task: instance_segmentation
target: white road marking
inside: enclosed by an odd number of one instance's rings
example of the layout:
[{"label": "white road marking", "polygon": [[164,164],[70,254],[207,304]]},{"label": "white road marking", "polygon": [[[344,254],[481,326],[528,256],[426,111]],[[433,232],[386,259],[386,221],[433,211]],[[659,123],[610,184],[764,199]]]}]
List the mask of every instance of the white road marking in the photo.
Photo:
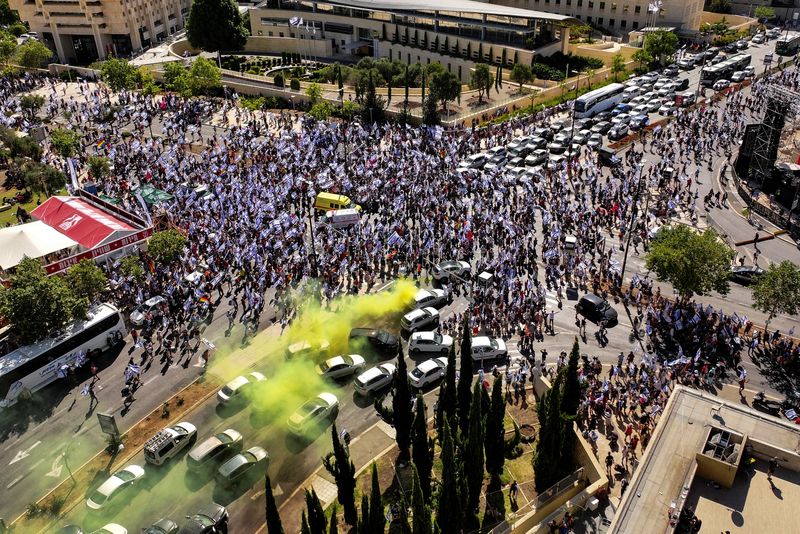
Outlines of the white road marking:
[{"label": "white road marking", "polygon": [[8,465],[11,465],[29,456],[31,451],[41,443],[41,441],[37,441],[27,449],[18,451],[15,456],[9,463]]},{"label": "white road marking", "polygon": [[52,477],[56,477],[56,478],[60,477],[64,466],[61,462],[63,456],[63,452],[62,455],[57,456],[53,461],[51,465],[51,470],[43,476]]}]

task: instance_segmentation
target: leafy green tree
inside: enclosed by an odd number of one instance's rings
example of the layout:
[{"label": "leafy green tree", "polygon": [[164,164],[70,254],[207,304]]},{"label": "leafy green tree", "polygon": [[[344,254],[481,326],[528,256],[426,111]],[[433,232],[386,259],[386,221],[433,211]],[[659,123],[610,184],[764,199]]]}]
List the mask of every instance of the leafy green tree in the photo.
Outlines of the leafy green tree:
[{"label": "leafy green tree", "polygon": [[493,383],[491,399],[491,404],[487,415],[484,440],[486,464],[486,470],[493,478],[498,479],[502,475],[505,457],[505,427],[504,423],[505,417],[505,401],[503,393],[503,379],[501,374]]},{"label": "leafy green tree", "polygon": [[717,13],[721,13],[726,14],[731,13],[732,4],[730,0],[709,0],[707,5],[709,11]]},{"label": "leafy green tree", "polygon": [[188,70],[183,65],[180,61],[166,63],[164,66],[164,82],[167,89],[179,93],[184,96],[191,96],[191,82]]},{"label": "leafy green tree", "polygon": [[412,530],[413,534],[433,534],[433,527],[431,519],[431,511],[427,504],[428,501],[423,492],[418,472],[415,465],[412,464],[413,481],[412,484],[412,507],[413,525]]},{"label": "leafy green tree", "polygon": [[140,74],[138,69],[132,65],[126,60],[112,57],[104,61],[100,65],[100,72],[102,80],[107,84],[112,91],[131,90],[138,86],[140,79]]},{"label": "leafy green tree", "polygon": [[790,261],[786,260],[778,264],[772,263],[763,275],[753,287],[752,291],[753,299],[753,307],[769,315],[764,329],[768,328],[770,321],[779,314],[796,315],[800,306],[800,270]]},{"label": "leafy green tree", "polygon": [[618,79],[619,75],[625,72],[625,61],[623,57],[619,52],[612,57],[612,63],[610,68],[611,72],[614,76],[615,83]]},{"label": "leafy green tree", "polygon": [[21,96],[20,101],[20,105],[30,118],[34,118],[39,109],[43,106],[44,102],[44,97],[40,95],[32,94],[26,94]]},{"label": "leafy green tree", "polygon": [[306,502],[308,527],[311,534],[325,534],[326,532],[327,521],[319,499],[314,489],[309,490],[305,489],[305,498]]},{"label": "leafy green tree", "polygon": [[15,37],[7,32],[0,32],[0,58],[5,65],[9,58],[13,56],[16,50],[17,46],[17,42]]},{"label": "leafy green tree", "polygon": [[17,11],[10,8],[8,0],[0,0],[0,25],[7,26],[15,23],[20,21]]},{"label": "leafy green tree", "polygon": [[678,37],[674,32],[665,30],[657,30],[652,32],[647,33],[644,42],[644,50],[653,57],[661,65],[665,64],[666,59],[674,56],[678,46]]},{"label": "leafy green tree", "polygon": [[247,41],[248,31],[244,25],[244,21],[239,11],[238,4],[233,0],[196,0],[192,3],[186,27],[188,40],[193,47],[212,52],[241,50]]},{"label": "leafy green tree", "polygon": [[65,174],[51,165],[41,163],[33,161],[26,161],[22,167],[23,180],[27,188],[34,192],[50,195],[64,188],[67,179]]},{"label": "leafy green tree", "polygon": [[473,364],[471,346],[471,332],[469,326],[469,314],[465,314],[462,329],[462,335],[460,351],[460,369],[458,381],[458,403],[459,425],[462,436],[466,435],[469,424],[469,416],[472,393],[473,371]]},{"label": "leafy green tree", "polygon": [[268,534],[284,534],[282,523],[275,499],[269,475],[265,475],[266,520],[267,530]]},{"label": "leafy green tree", "polygon": [[643,71],[647,71],[649,66],[654,60],[653,56],[643,48],[638,50],[632,54],[632,59],[638,63],[637,71],[641,72]]},{"label": "leafy green tree", "polygon": [[407,368],[403,351],[402,345],[398,345],[397,370],[394,381],[394,386],[392,402],[393,420],[396,436],[396,440],[400,453],[398,459],[399,463],[407,462],[410,456],[411,428],[413,419],[413,415],[411,409],[411,394],[409,385]]},{"label": "leafy green tree", "polygon": [[197,57],[193,63],[189,71],[190,88],[193,95],[209,95],[212,91],[221,87],[221,71],[213,61],[203,57]]},{"label": "leafy green tree", "polygon": [[121,263],[120,269],[124,276],[138,282],[143,281],[145,274],[145,272],[137,256],[126,256]]},{"label": "leafy green tree", "polygon": [[482,396],[483,384],[476,382],[473,389],[469,418],[469,429],[464,448],[464,467],[468,489],[465,514],[467,525],[477,526],[477,515],[484,475],[484,440]]},{"label": "leafy green tree", "polygon": [[479,104],[483,102],[483,97],[485,94],[488,98],[489,91],[494,83],[494,77],[488,65],[484,63],[477,64],[472,72],[469,85],[472,90],[478,90]]},{"label": "leafy green tree", "polygon": [[530,82],[533,77],[533,73],[531,68],[529,65],[521,63],[516,63],[513,67],[510,76],[511,80],[519,84],[519,91],[522,91],[523,84]]},{"label": "leafy green tree", "polygon": [[417,469],[420,479],[422,490],[427,499],[430,495],[430,485],[433,462],[433,452],[428,434],[426,415],[426,408],[424,398],[422,394],[418,393],[415,405],[416,412],[413,424],[412,449],[412,460]]},{"label": "leafy green tree", "polygon": [[11,333],[15,340],[21,344],[32,343],[63,327],[72,319],[85,317],[89,301],[75,295],[63,277],[57,276],[48,277],[38,259],[24,258],[16,267],[15,273],[11,276],[9,287],[0,290],[0,315],[11,323]]},{"label": "leafy green tree", "polygon": [[383,512],[382,500],[377,467],[374,461],[372,465],[371,482],[371,489],[369,515],[369,533],[383,533],[385,529],[386,519]]},{"label": "leafy green tree", "polygon": [[560,407],[562,414],[576,416],[581,400],[581,387],[578,375],[578,369],[580,354],[580,349],[577,337],[575,337],[573,347],[569,356],[564,379],[564,385]]},{"label": "leafy green tree", "polygon": [[461,532],[464,510],[462,506],[462,499],[459,484],[459,480],[463,479],[463,464],[456,458],[453,440],[450,434],[450,425],[448,421],[443,427],[443,438],[441,451],[442,471],[442,479],[437,510],[436,523],[441,534],[457,534]]},{"label": "leafy green tree", "polygon": [[333,476],[336,483],[338,494],[338,501],[343,506],[345,519],[348,524],[355,526],[358,522],[358,515],[355,503],[355,468],[353,463],[350,458],[348,449],[343,445],[339,437],[335,424],[332,424],[331,435],[333,447],[333,451],[327,454],[322,460],[323,465],[328,472]]},{"label": "leafy green tree", "polygon": [[170,264],[179,259],[184,249],[186,242],[186,237],[179,232],[173,229],[166,230],[154,233],[149,240],[147,249],[149,254],[156,262],[164,264]]},{"label": "leafy green tree", "polygon": [[562,432],[564,427],[562,423],[559,410],[560,380],[556,380],[550,391],[544,393],[537,409],[540,425],[533,462],[536,492],[542,492],[558,481],[558,465],[562,455],[561,446]]},{"label": "leafy green tree", "polygon": [[80,149],[80,138],[77,132],[73,130],[62,128],[57,128],[50,133],[50,143],[53,150],[63,158],[70,158]]},{"label": "leafy green tree", "polygon": [[321,85],[315,82],[309,85],[306,89],[305,93],[313,107],[322,97],[323,92]]},{"label": "leafy green tree", "polygon": [[712,291],[725,295],[729,290],[730,263],[733,257],[733,251],[717,237],[715,230],[709,229],[700,234],[686,225],[678,225],[662,227],[651,242],[650,250],[646,257],[646,267],[655,273],[659,281],[669,282],[684,299],[688,299],[694,294],[705,295]]},{"label": "leafy green tree", "polygon": [[774,8],[766,5],[760,5],[755,8],[754,14],[757,19],[767,21],[775,18],[776,14]]},{"label": "leafy green tree", "polygon": [[427,125],[434,126],[440,124],[440,117],[438,112],[437,101],[432,91],[431,91],[428,96],[423,102],[423,123]]},{"label": "leafy green tree", "polygon": [[327,119],[335,112],[333,105],[329,102],[325,100],[322,100],[315,103],[311,108],[308,113],[312,117],[317,120],[322,121]]},{"label": "leafy green tree", "polygon": [[104,156],[90,156],[87,160],[87,167],[93,179],[98,180],[102,179],[110,173],[110,159]]},{"label": "leafy green tree", "polygon": [[302,510],[301,515],[301,534],[311,534],[310,528],[308,522],[305,510]]},{"label": "leafy green tree", "polygon": [[301,87],[299,79],[292,77],[290,80],[290,87],[292,91],[299,91]]},{"label": "leafy green tree", "polygon": [[[430,95],[446,107],[447,103],[456,99],[460,96],[461,90],[461,85],[460,81],[456,75],[444,69],[440,62],[428,64],[428,74]],[[439,68],[431,68],[435,66]]]},{"label": "leafy green tree", "polygon": [[92,261],[88,259],[84,259],[69,269],[66,274],[66,280],[74,295],[78,298],[84,298],[90,303],[96,302],[105,288],[107,282],[107,278],[104,272]]},{"label": "leafy green tree", "polygon": [[14,54],[14,61],[21,66],[31,68],[40,68],[53,57],[53,53],[48,47],[36,40],[31,39],[18,46]]}]

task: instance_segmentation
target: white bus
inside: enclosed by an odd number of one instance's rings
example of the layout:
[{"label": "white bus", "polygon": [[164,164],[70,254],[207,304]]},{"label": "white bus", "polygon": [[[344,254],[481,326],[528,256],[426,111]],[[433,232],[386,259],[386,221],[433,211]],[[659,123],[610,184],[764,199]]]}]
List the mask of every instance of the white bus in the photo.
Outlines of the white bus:
[{"label": "white bus", "polygon": [[623,84],[617,83],[613,83],[589,92],[579,97],[575,102],[575,117],[580,118],[592,117],[596,114],[614,107],[622,101],[624,92],[626,88]]},{"label": "white bus", "polygon": [[87,319],[75,321],[55,335],[30,345],[20,347],[9,353],[0,357],[0,408],[8,407],[16,403],[19,397],[25,398],[57,379],[59,375],[59,370],[66,366],[78,366],[115,344],[121,342],[127,333],[123,318],[118,310],[110,304],[100,304],[89,309]]}]

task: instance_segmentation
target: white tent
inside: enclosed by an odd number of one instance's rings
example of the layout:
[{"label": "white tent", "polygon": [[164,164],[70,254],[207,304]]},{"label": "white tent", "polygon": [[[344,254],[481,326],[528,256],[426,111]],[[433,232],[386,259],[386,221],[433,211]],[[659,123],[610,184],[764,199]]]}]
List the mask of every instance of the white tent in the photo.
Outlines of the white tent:
[{"label": "white tent", "polygon": [[28,223],[0,229],[0,268],[5,270],[15,267],[24,257],[39,258],[55,252],[79,246],[77,242],[40,221]]}]

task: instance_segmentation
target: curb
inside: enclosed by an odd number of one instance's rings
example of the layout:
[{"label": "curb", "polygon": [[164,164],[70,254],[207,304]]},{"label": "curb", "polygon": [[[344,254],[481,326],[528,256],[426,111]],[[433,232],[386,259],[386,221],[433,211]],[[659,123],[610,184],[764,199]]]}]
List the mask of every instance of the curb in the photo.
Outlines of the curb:
[{"label": "curb", "polygon": [[[166,422],[165,427],[175,422],[187,413],[193,410],[213,396],[217,392],[215,391],[198,400],[179,415]],[[71,479],[68,477],[37,500],[36,503],[40,503],[49,497]],[[205,375],[201,374],[165,402],[169,402],[179,396],[187,389],[196,383]],[[101,455],[105,453],[105,450],[101,450],[72,472],[77,473],[84,469],[87,465],[94,461]],[[77,500],[75,503],[62,509],[56,518],[52,518],[54,521],[59,519],[72,510],[81,502]],[[125,432],[120,435],[124,436],[132,429],[156,412],[159,408],[156,408],[136,422]],[[126,463],[143,448],[139,447],[130,451],[119,463]],[[10,522],[9,527],[15,525],[26,516],[25,511]],[[52,524],[48,524],[41,532],[46,532]]]}]

